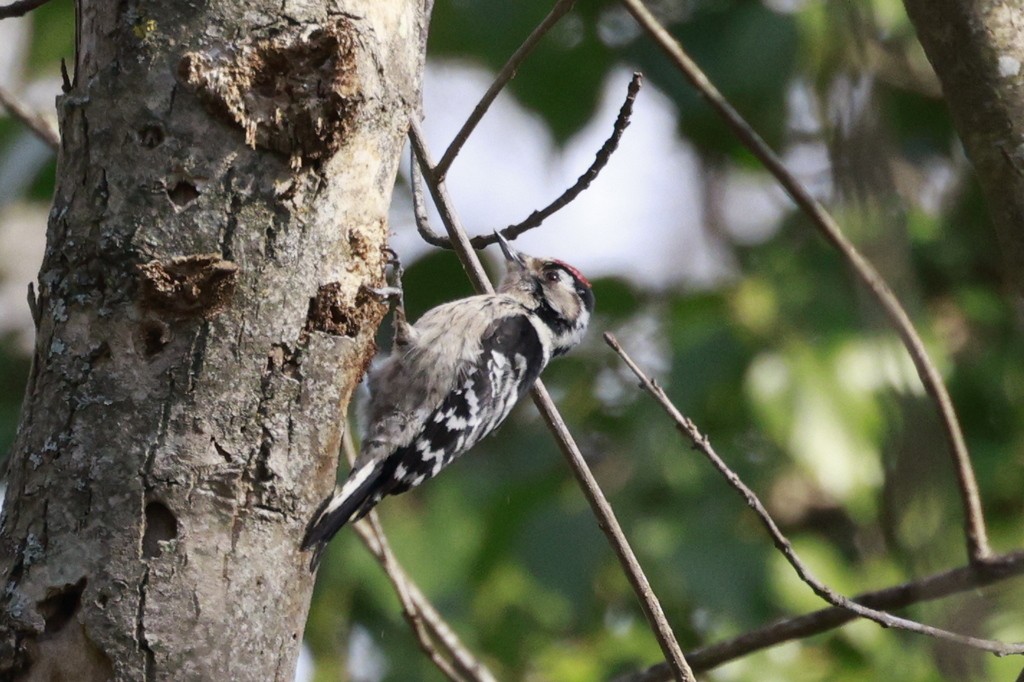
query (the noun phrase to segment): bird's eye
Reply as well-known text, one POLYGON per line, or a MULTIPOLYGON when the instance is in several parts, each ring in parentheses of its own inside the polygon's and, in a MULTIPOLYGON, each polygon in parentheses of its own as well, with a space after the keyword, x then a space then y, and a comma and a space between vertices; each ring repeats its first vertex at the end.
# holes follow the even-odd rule
POLYGON ((559 281, 560 275, 557 270, 547 270, 544 274, 546 280, 553 283, 559 281))

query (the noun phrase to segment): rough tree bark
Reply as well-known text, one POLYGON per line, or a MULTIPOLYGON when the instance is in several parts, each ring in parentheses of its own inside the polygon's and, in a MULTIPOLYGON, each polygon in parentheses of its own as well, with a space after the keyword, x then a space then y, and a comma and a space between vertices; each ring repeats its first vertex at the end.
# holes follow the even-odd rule
POLYGON ((62 138, 57 186, 39 282, 38 331, 34 364, 10 465, 0 547, 4 592, 0 600, 0 679, 120 679, 289 680, 292 676, 313 582, 298 544, 308 518, 333 483, 341 415, 374 350, 372 336, 386 309, 358 294, 361 283, 381 284, 389 200, 409 115, 417 105, 430 0, 337 0, 326 2, 247 0, 81 2, 74 83, 58 101, 62 138))
POLYGON ((914 25, 921 43, 940 80, 956 128, 979 178, 1005 256, 1008 283, 1012 286, 1019 319, 1024 323, 1024 13, 1018 0, 904 0, 907 12, 914 25))

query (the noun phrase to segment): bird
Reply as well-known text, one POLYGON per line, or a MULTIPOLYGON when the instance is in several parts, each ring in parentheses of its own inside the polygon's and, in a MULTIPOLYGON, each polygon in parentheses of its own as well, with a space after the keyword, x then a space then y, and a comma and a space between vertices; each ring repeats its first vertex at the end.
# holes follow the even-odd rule
POLYGON ((369 373, 368 427, 359 453, 347 477, 320 506, 307 529, 300 548, 314 553, 309 568, 314 571, 327 544, 347 522, 361 518, 386 496, 400 494, 427 481, 503 423, 517 401, 525 395, 551 359, 563 355, 582 341, 594 309, 595 299, 591 283, 574 267, 558 259, 533 257, 515 250, 499 232, 495 233, 506 263, 506 273, 496 291, 447 302, 428 311, 412 326, 406 322, 400 286, 385 291, 398 299, 394 317, 394 339, 389 357, 369 373))

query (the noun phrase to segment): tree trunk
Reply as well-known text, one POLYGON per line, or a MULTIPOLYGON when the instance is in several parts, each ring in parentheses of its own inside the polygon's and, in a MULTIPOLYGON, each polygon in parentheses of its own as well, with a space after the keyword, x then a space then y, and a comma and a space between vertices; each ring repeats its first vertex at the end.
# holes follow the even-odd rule
POLYGON ((430 0, 244 1, 240 0, 107 2, 79 0, 79 46, 73 84, 58 101, 62 138, 57 186, 39 282, 38 331, 34 364, 9 467, 0 552, 5 589, 0 627, 0 679, 88 679, 291 680, 313 584, 299 541, 312 511, 333 485, 342 414, 374 351, 373 336, 386 308, 359 294, 360 284, 381 284, 391 191, 409 117, 418 101, 430 0))
POLYGON ((956 128, 977 174, 989 207, 1006 262, 1007 281, 1012 286, 1018 319, 1024 324, 1024 11, 1017 0, 903 0, 929 60, 938 76, 956 128))

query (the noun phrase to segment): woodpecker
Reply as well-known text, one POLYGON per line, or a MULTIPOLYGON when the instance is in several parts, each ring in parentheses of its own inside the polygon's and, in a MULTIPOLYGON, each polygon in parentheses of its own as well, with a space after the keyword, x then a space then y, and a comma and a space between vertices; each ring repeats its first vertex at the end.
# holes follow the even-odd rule
POLYGON ((565 354, 582 340, 596 303, 590 282, 573 266, 556 259, 535 258, 517 251, 496 232, 506 263, 506 275, 495 293, 472 296, 433 307, 411 326, 406 323, 399 288, 394 320, 394 342, 390 356, 369 374, 369 424, 360 452, 347 479, 325 500, 308 528, 301 549, 313 551, 310 567, 314 571, 326 544, 349 520, 362 518, 385 496, 402 493, 430 479, 500 425, 552 358, 565 354))

